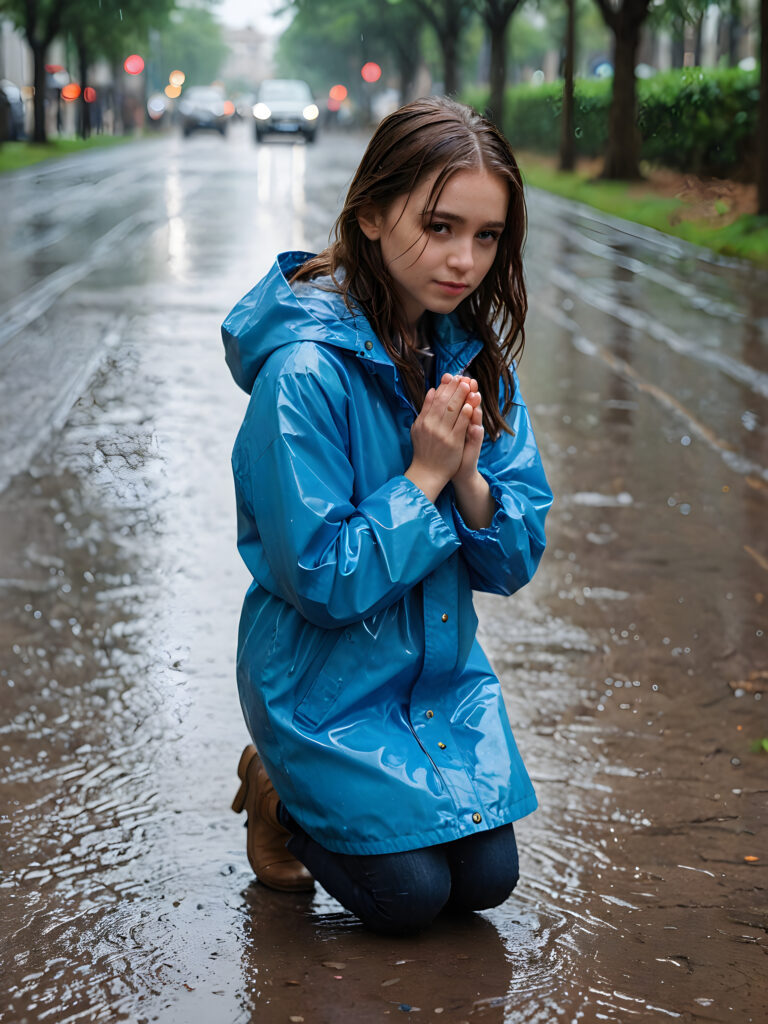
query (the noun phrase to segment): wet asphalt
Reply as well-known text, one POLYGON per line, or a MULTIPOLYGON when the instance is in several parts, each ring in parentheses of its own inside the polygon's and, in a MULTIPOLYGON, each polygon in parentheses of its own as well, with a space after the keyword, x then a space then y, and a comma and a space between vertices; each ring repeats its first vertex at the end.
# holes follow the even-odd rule
POLYGON ((224 139, 204 135, 143 141, 5 175, 0 190, 0 865, 0 1022, 363 1022, 403 1018, 531 1024, 671 1021, 764 1022, 768 1003, 767 756, 751 749, 768 731, 768 652, 768 273, 532 191, 526 270, 531 306, 520 376, 556 499, 545 558, 534 583, 510 600, 478 595, 482 639, 500 676, 520 748, 536 784, 541 809, 518 824, 522 881, 507 904, 466 921, 444 919, 418 938, 394 940, 369 935, 326 894, 283 896, 253 883, 242 824, 229 808, 245 733, 233 678, 237 618, 248 575, 237 558, 229 452, 246 403, 225 369, 218 329, 223 316, 284 248, 322 248, 365 139, 326 133, 313 147, 282 140, 256 147, 244 125, 224 139))

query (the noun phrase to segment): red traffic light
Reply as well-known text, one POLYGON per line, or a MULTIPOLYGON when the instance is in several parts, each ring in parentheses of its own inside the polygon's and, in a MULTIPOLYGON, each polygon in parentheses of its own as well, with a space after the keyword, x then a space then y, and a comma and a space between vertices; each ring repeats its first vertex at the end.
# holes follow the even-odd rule
POLYGON ((376 62, 366 62, 361 69, 361 75, 364 81, 368 83, 373 83, 379 80, 382 74, 382 69, 376 62))

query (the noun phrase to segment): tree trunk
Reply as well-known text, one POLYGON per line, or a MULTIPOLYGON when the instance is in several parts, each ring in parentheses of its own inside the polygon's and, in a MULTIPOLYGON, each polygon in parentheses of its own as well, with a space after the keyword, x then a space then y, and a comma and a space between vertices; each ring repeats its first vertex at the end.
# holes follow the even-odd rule
POLYGON ((575 0, 566 0, 567 12, 563 77, 564 76, 561 123, 560 169, 564 171, 572 171, 575 166, 574 101, 575 27, 575 0))
POLYGON ((486 22, 490 37, 489 82, 490 86, 489 109, 491 118, 499 129, 503 131, 504 103, 507 73, 507 31, 509 23, 509 17, 494 23, 486 22))
POLYGON ((728 18, 728 67, 736 67, 739 60, 739 48, 741 32, 741 9, 740 0, 731 0, 730 11, 728 18))
POLYGON ((609 135, 602 178, 614 180, 633 180, 641 177, 639 170, 640 138, 636 123, 636 92, 635 67, 640 31, 639 24, 621 18, 617 24, 614 39, 614 68, 613 91, 609 117, 609 135))
POLYGON ((444 72, 444 81, 443 85, 445 96, 455 96, 459 89, 457 38, 452 31, 445 31, 440 33, 439 38, 443 56, 444 72))
POLYGON ((704 11, 698 17, 694 26, 694 66, 701 67, 702 63, 702 41, 703 31, 704 11))
POLYGON ((47 137, 45 116, 46 84, 46 72, 45 68, 46 56, 46 47, 41 43, 28 37, 27 40, 33 53, 34 65, 34 93, 33 104, 34 118, 33 139, 34 143, 47 143, 47 137))
POLYGON ((672 68, 682 68, 684 63, 685 43, 685 23, 682 18, 676 18, 672 27, 671 64, 672 68))
POLYGON ((79 71, 81 91, 79 103, 79 125, 78 125, 80 137, 85 140, 90 136, 91 129, 90 118, 90 106, 85 99, 85 92, 87 85, 88 59, 86 48, 82 42, 78 40, 77 47, 79 71))
POLYGON ((402 106, 413 98, 414 87, 418 70, 418 60, 409 54, 398 52, 396 64, 397 62, 399 84, 400 102, 402 106))
POLYGON ((757 141, 758 186, 758 211, 760 215, 768 216, 768 0, 761 0, 760 11, 760 84, 757 141))

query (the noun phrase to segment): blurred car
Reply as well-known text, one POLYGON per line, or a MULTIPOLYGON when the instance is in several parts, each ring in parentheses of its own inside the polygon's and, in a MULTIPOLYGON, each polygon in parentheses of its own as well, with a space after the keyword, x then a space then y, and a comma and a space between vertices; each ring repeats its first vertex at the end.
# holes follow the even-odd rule
POLYGON ((24 102, 20 88, 9 80, 3 78, 0 82, 0 107, 4 108, 0 118, 0 139, 11 141, 16 141, 26 137, 24 102))
POLYGON ((302 134, 308 143, 315 142, 319 112, 308 84, 302 80, 284 79, 270 79, 262 82, 257 94, 257 101, 252 108, 255 121, 255 138, 259 143, 268 132, 302 134))
POLYGON ((222 136, 226 136, 232 105, 225 98, 219 90, 209 87, 193 86, 184 90, 178 106, 183 136, 188 137, 194 130, 205 129, 217 130, 222 136))

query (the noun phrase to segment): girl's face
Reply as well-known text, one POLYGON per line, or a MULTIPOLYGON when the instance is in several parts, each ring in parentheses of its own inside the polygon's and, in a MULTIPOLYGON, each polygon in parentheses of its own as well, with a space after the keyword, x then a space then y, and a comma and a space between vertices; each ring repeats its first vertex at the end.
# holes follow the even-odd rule
POLYGON ((505 179, 480 168, 459 170, 448 179, 434 207, 425 209, 432 186, 439 172, 424 180, 409 194, 398 197, 384 210, 372 210, 357 216, 361 229, 370 240, 379 241, 384 262, 394 281, 396 293, 409 324, 412 328, 424 312, 449 313, 478 287, 494 262, 500 236, 505 224, 509 199, 509 188, 505 179))

